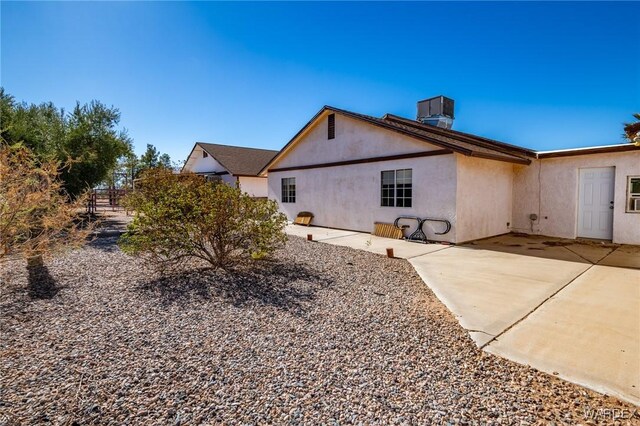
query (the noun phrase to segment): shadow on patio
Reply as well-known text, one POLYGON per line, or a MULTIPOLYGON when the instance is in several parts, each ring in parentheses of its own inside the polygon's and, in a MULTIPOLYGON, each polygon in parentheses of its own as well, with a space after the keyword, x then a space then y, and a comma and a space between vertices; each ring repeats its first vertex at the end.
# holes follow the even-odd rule
POLYGON ((512 233, 461 244, 457 247, 488 250, 549 259, 562 260, 590 264, 627 268, 640 269, 640 246, 622 245, 596 240, 573 240, 534 235, 512 233))

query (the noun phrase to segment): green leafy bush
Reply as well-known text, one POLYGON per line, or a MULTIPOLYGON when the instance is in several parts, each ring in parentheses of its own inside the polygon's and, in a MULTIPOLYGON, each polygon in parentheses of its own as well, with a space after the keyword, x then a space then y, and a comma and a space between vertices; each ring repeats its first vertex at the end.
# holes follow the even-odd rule
POLYGON ((58 179, 62 182, 62 187, 71 199, 79 198, 89 189, 110 178, 113 170, 121 156, 131 153, 131 140, 124 129, 118 129, 121 115, 117 108, 107 106, 96 100, 82 106, 79 102, 69 113, 58 108, 51 102, 38 105, 18 102, 0 86, 0 136, 10 145, 20 143, 31 150, 37 160, 43 162, 56 161, 67 166, 60 169, 58 179))
POLYGON ((144 172, 137 189, 125 199, 126 208, 135 211, 134 220, 119 241, 120 246, 126 253, 143 256, 161 266, 178 266, 183 262, 197 258, 207 262, 216 268, 228 268, 242 261, 265 258, 286 241, 285 227, 287 218, 278 211, 276 203, 272 200, 254 199, 240 190, 223 183, 209 182, 200 176, 192 174, 175 174, 165 169, 152 169, 144 172))

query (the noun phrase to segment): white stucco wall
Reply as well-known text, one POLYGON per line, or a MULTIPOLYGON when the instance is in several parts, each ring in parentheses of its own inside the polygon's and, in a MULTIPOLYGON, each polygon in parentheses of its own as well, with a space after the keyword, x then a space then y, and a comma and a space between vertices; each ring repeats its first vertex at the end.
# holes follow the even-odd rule
POLYGON ((253 197, 268 197, 268 183, 266 177, 253 177, 239 176, 240 189, 248 194, 253 197))
POLYGON ((457 193, 456 197, 457 215, 457 230, 456 237, 458 243, 506 233, 510 231, 509 227, 512 220, 513 164, 509 163, 465 156, 456 154, 457 164, 457 193))
MULTIPOLYGON (((200 146, 196 146, 188 159, 183 171, 197 173, 213 173, 228 172, 220 163, 211 156, 203 157, 203 150, 200 146)), ((266 177, 247 177, 243 176, 239 177, 229 174, 219 176, 221 180, 227 184, 234 186, 239 182, 241 189, 250 195, 256 197, 267 197, 268 194, 266 177)))
POLYGON ((613 243, 640 244, 640 213, 625 213, 627 175, 640 175, 640 151, 630 151, 628 152, 595 154, 561 157, 536 160, 529 166, 514 166, 513 209, 513 231, 576 239, 577 233, 579 168, 615 166, 614 214, 613 219, 613 243), (538 214, 538 220, 532 224, 528 217, 532 213, 538 214))
POLYGON ((227 170, 224 167, 210 155, 204 158, 202 153, 203 151, 200 146, 196 146, 188 159, 183 171, 186 172, 200 173, 213 172, 223 172, 227 170))

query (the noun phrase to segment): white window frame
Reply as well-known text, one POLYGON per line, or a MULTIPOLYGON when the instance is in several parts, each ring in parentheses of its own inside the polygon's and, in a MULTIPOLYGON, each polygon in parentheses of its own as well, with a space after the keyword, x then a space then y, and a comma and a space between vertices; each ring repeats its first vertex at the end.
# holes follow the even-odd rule
POLYGON ((285 178, 281 178, 281 203, 296 203, 296 177, 287 177, 285 178))
POLYGON ((380 174, 380 207, 388 207, 411 208, 413 204, 412 168, 404 168, 406 169, 386 170, 382 170, 380 174), (388 176, 393 173, 393 184, 385 183, 385 174, 388 176), (406 177, 408 171, 409 177, 406 177), (407 191, 409 192, 409 196, 407 196, 407 191), (391 195, 388 194, 390 190, 391 195))
POLYGON ((627 176, 627 183, 625 201, 625 213, 640 213, 640 192, 632 192, 632 180, 636 181, 640 181, 640 175, 634 175, 630 176, 627 176))

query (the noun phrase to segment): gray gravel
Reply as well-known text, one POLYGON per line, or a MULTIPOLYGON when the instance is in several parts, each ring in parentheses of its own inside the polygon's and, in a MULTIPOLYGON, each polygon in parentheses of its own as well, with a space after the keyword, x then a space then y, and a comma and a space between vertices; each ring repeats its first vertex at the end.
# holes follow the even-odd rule
POLYGON ((457 322, 428 289, 407 262, 355 250, 292 238, 275 260, 231 274, 212 270, 161 276, 120 252, 111 238, 100 238, 85 248, 48 263, 48 273, 31 277, 37 288, 29 288, 24 263, 6 264, 2 272, 1 315, 0 424, 302 424, 476 424, 589 423, 584 410, 615 409, 635 411, 634 407, 529 368, 480 352, 457 322))

